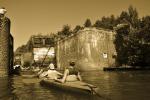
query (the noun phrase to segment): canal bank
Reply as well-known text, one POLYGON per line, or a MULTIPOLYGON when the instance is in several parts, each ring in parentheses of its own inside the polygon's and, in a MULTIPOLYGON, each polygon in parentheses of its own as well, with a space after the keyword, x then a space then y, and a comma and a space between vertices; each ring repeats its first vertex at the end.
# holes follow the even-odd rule
POLYGON ((150 67, 126 67, 120 66, 122 67, 105 67, 104 66, 103 71, 149 71, 150 69, 150 67))

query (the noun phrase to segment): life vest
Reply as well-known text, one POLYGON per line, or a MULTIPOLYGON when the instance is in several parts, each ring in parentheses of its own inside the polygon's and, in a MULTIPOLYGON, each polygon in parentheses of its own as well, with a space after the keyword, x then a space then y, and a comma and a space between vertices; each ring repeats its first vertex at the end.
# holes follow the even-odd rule
POLYGON ((67 69, 69 70, 69 75, 78 75, 78 70, 76 68, 72 67, 68 67, 67 69))

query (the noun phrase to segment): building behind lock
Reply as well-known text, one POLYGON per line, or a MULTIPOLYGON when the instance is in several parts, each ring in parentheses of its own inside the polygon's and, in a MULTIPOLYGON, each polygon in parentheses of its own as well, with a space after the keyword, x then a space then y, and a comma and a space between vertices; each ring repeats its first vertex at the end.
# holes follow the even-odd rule
POLYGON ((32 36, 31 36, 26 45, 26 49, 24 53, 21 53, 20 57, 21 63, 22 66, 26 66, 26 63, 29 63, 29 66, 34 65, 35 67, 40 66, 48 66, 50 62, 55 62, 54 58, 55 60, 54 46, 54 42, 50 35, 34 35, 32 36))

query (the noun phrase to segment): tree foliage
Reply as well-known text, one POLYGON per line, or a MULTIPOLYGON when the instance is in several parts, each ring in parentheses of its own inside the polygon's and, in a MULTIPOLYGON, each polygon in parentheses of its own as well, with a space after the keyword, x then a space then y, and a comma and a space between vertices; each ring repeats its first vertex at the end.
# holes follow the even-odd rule
POLYGON ((115 42, 116 46, 116 48, 118 55, 117 59, 120 64, 120 65, 125 64, 133 66, 141 66, 145 67, 146 66, 150 66, 150 53, 149 55, 150 49, 150 16, 143 17, 141 20, 138 16, 138 13, 135 8, 134 9, 131 5, 128 9, 128 12, 124 11, 121 13, 117 20, 118 24, 120 24, 127 23, 125 24, 129 25, 128 29, 125 29, 125 26, 116 30, 117 33, 115 42))
POLYGON ((93 26, 97 28, 102 28, 109 29, 113 29, 113 28, 116 24, 116 20, 114 16, 114 15, 109 16, 111 17, 107 17, 103 16, 101 20, 97 20, 93 26))
POLYGON ((78 25, 74 28, 73 32, 76 33, 80 30, 84 28, 79 25, 78 25))
POLYGON ((89 19, 87 19, 84 24, 84 27, 91 27, 92 25, 91 20, 89 19))
POLYGON ((23 53, 27 52, 27 49, 26 45, 22 45, 16 49, 15 53, 23 53))
POLYGON ((54 36, 58 38, 63 38, 68 36, 72 34, 72 31, 70 26, 68 25, 64 25, 62 29, 62 30, 57 32, 57 36, 54 36))
POLYGON ((116 36, 116 38, 114 42, 116 47, 117 55, 116 61, 117 60, 119 64, 119 66, 124 64, 134 66, 150 66, 150 27, 150 16, 146 16, 142 18, 139 18, 136 8, 129 6, 128 10, 126 11, 122 11, 118 17, 116 17, 113 15, 107 17, 103 16, 102 18, 97 20, 93 26, 97 28, 111 29, 115 29, 117 33, 116 36))

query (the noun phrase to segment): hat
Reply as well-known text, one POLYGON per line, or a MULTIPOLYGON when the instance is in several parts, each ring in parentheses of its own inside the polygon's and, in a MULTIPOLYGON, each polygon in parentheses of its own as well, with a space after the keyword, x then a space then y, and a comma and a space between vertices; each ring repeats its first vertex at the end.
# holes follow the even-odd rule
POLYGON ((50 63, 49 68, 52 70, 56 69, 55 68, 54 64, 52 63, 50 63))
POLYGON ((5 14, 7 12, 5 8, 3 7, 1 7, 0 10, 0 14, 5 14))

